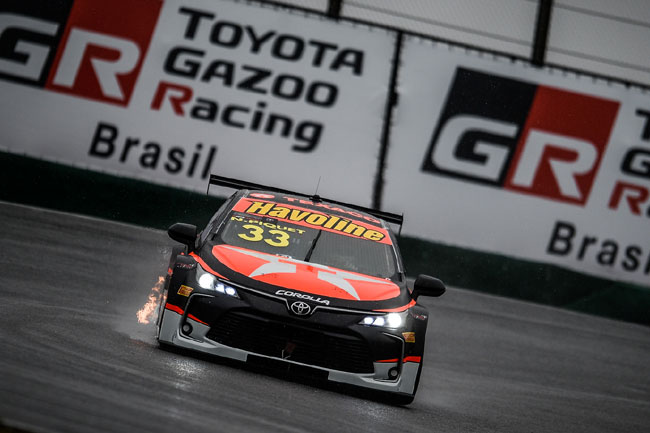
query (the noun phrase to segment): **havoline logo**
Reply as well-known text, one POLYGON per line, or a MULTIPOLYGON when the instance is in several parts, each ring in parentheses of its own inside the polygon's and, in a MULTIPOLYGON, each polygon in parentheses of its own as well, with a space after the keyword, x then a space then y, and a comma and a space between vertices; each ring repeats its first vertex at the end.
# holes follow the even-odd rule
POLYGON ((128 105, 157 21, 163 0, 139 0, 135 2, 128 0, 75 0, 3 0, 0 4, 0 78, 82 97, 124 106, 128 105))
POLYGON ((612 129, 619 106, 619 102, 466 69, 458 68, 422 167, 423 171, 565 202, 584 205, 588 198, 612 129))

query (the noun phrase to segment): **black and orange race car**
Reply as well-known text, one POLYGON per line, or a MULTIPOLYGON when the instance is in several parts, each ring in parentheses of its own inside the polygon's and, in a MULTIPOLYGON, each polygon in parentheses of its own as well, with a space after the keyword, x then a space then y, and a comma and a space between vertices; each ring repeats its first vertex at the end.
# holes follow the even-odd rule
POLYGON ((401 216, 213 175, 209 183, 239 189, 220 208, 200 234, 195 226, 179 223, 172 225, 167 232, 171 238, 185 245, 184 251, 172 252, 166 283, 166 297, 158 318, 158 339, 161 344, 182 347, 237 360, 260 364, 277 364, 310 372, 328 380, 384 391, 392 403, 409 404, 415 396, 422 367, 428 316, 427 309, 416 302, 419 296, 440 296, 446 290, 441 280, 420 274, 410 292, 395 236, 388 224, 402 224, 401 216))

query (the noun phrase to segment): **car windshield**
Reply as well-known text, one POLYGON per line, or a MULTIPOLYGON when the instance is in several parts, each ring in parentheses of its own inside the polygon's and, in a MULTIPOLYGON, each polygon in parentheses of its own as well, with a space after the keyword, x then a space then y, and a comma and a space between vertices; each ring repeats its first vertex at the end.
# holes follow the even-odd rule
POLYGON ((267 217, 260 217, 238 212, 231 212, 226 222, 212 240, 261 252, 289 257, 293 259, 311 262, 340 269, 383 278, 391 278, 395 276, 397 269, 392 245, 332 232, 326 230, 297 225, 267 217))

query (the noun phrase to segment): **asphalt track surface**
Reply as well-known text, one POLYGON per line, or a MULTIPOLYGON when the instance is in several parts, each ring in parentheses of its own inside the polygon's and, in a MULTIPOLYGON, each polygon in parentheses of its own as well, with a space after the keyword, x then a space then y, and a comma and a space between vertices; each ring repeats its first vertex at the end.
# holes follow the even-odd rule
POLYGON ((237 364, 161 350, 156 343, 154 325, 140 325, 135 312, 145 303, 158 276, 164 272, 172 243, 162 232, 95 219, 0 203, 0 372, 0 416, 4 424, 32 432, 266 432, 270 431, 305 432, 650 432, 650 328, 451 288, 442 298, 423 300, 430 310, 425 366, 415 403, 407 407, 392 406, 344 388, 326 386, 307 379, 251 369, 237 364))

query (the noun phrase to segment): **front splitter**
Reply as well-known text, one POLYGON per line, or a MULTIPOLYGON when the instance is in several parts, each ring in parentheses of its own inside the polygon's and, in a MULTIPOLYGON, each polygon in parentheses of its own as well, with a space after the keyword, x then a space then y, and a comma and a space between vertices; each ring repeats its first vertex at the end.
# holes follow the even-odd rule
POLYGON ((317 366, 305 364, 290 360, 263 355, 223 345, 205 337, 211 328, 191 318, 185 318, 185 322, 191 325, 192 330, 190 335, 184 335, 181 331, 183 316, 175 311, 165 310, 158 339, 162 343, 236 360, 247 363, 249 355, 253 355, 258 358, 266 358, 275 362, 280 362, 327 372, 327 380, 387 392, 412 395, 414 391, 419 367, 419 363, 407 362, 402 365, 400 376, 395 381, 379 380, 375 378, 376 374, 384 375, 384 370, 389 367, 384 363, 374 362, 375 373, 361 374, 329 369, 317 366))

